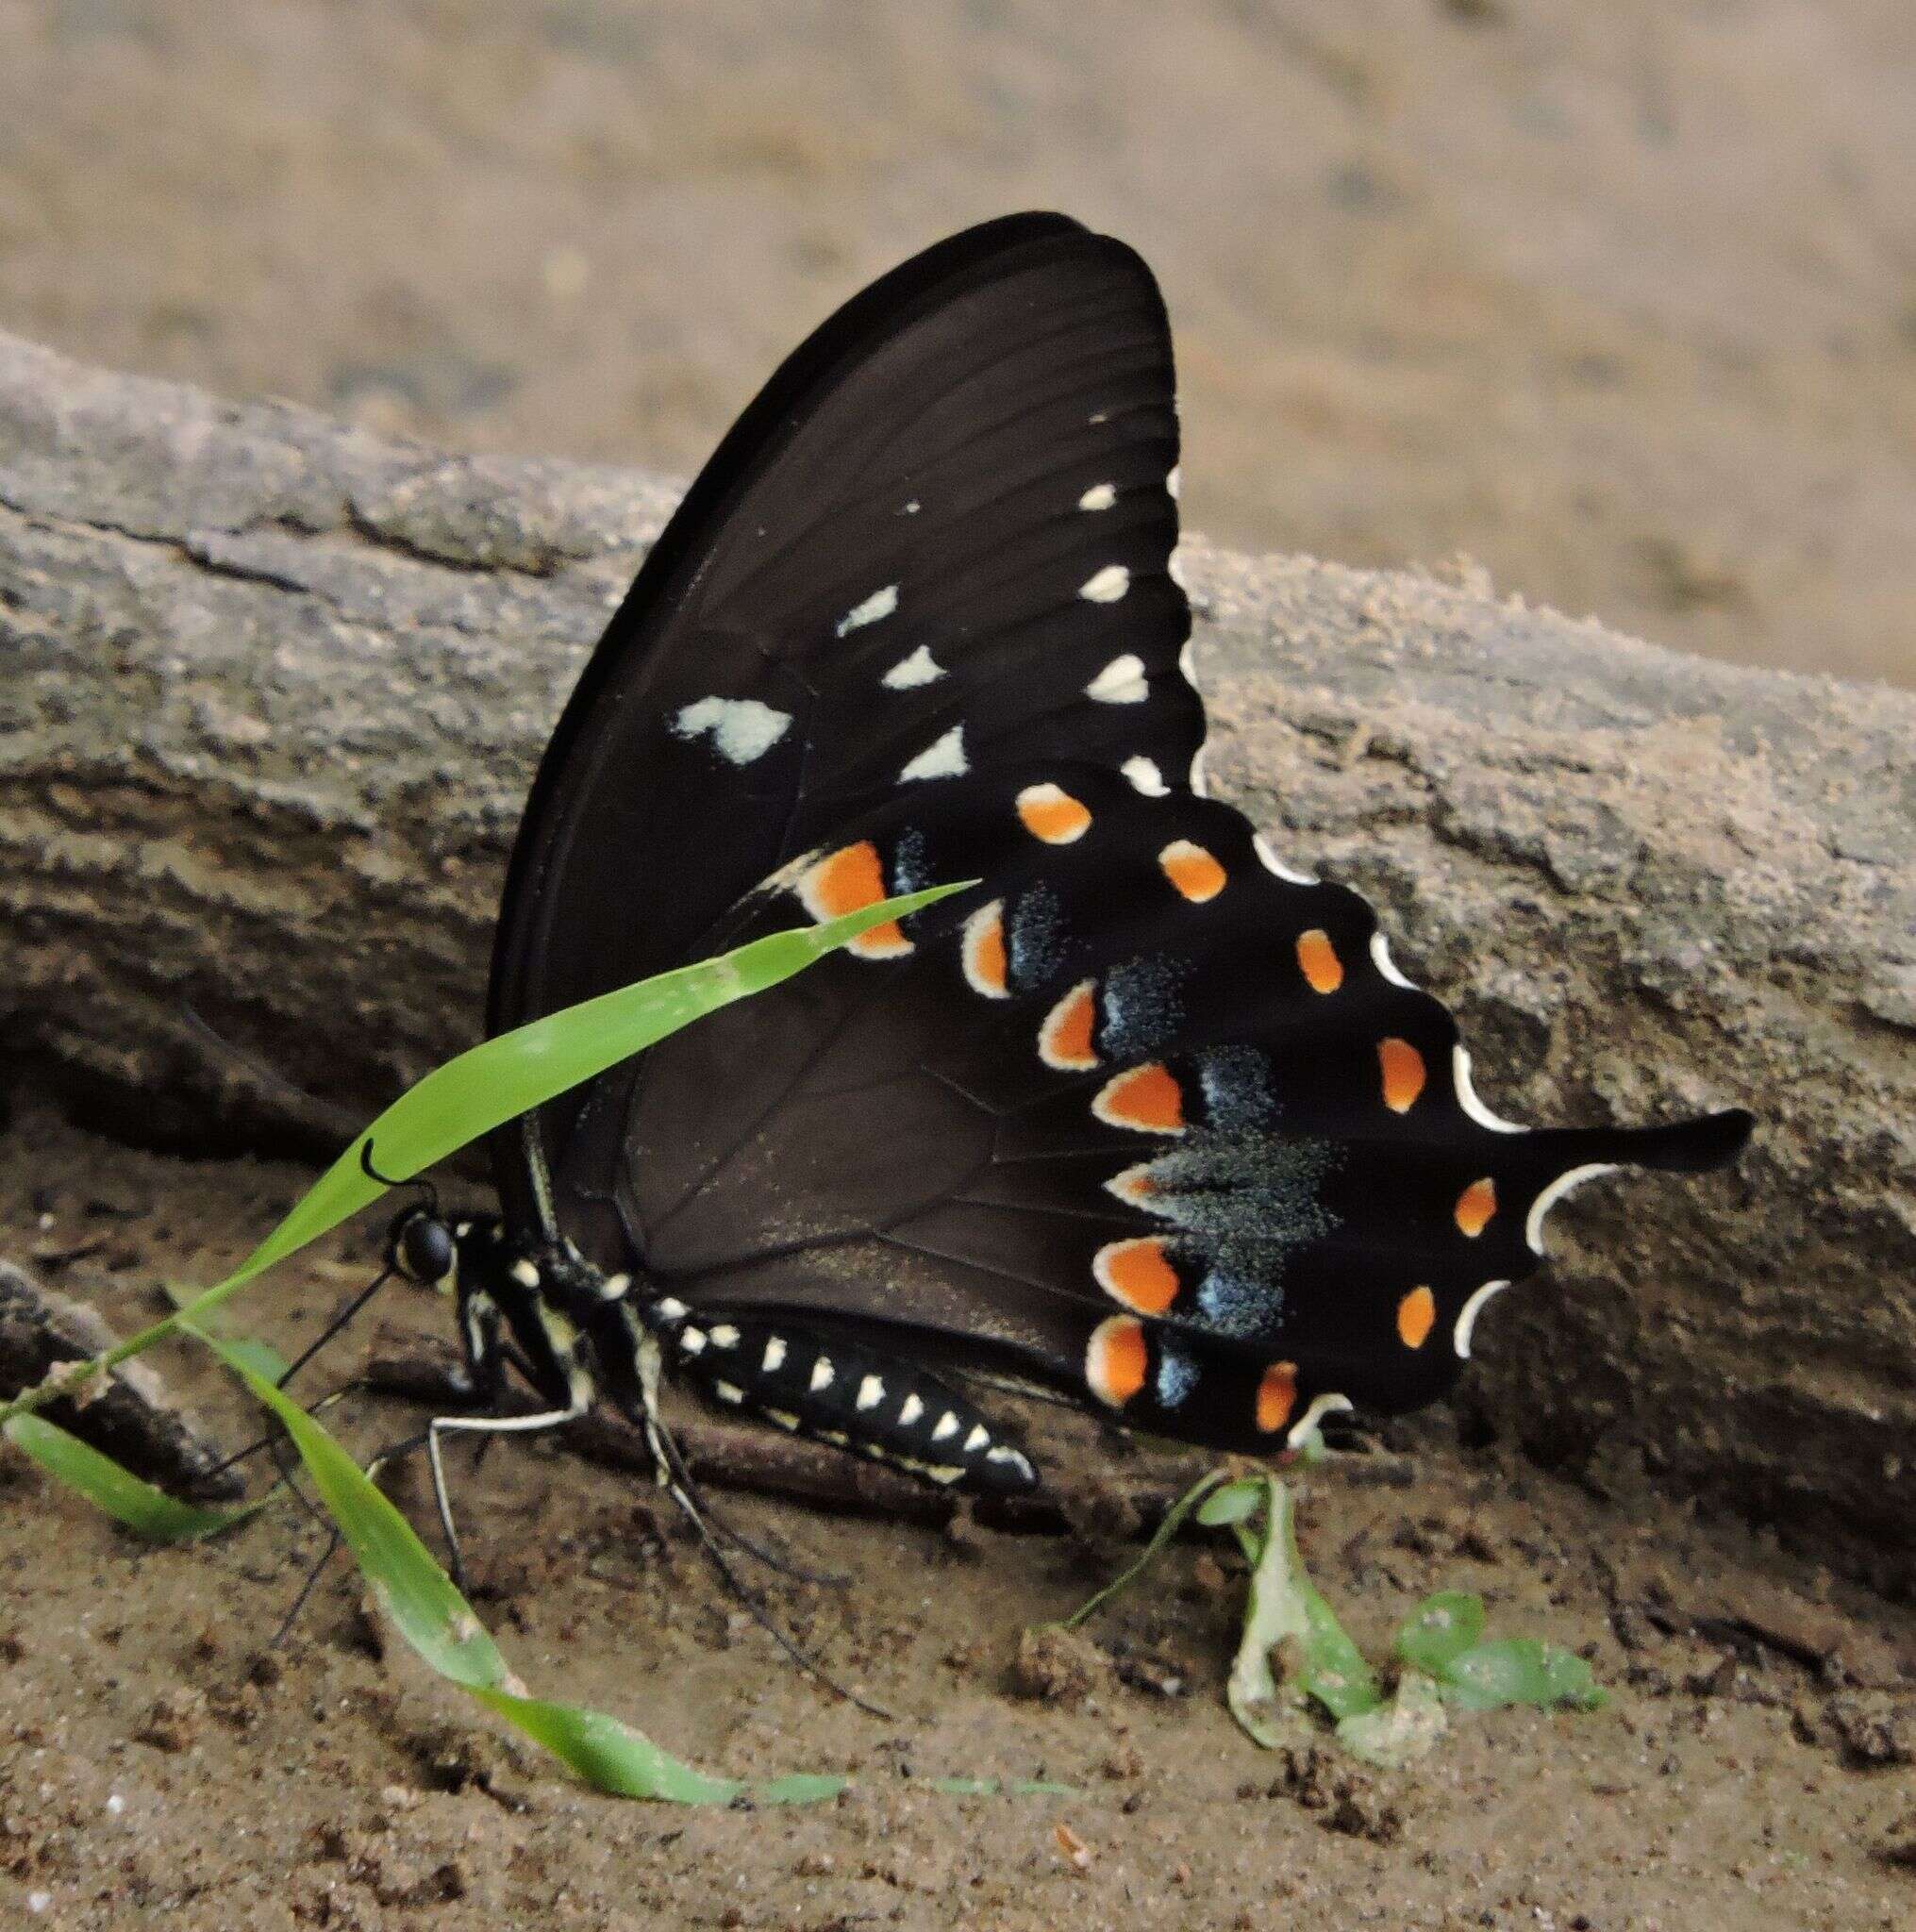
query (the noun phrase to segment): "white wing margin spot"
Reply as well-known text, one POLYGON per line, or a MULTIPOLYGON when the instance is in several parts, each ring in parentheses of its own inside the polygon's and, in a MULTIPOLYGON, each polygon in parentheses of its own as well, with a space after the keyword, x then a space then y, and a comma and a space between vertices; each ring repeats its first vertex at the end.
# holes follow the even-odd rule
POLYGON ((1540 1255, 1544 1252, 1542 1238, 1544 1218, 1573 1190, 1596 1177, 1619 1171, 1617 1163, 1588 1163, 1572 1169, 1555 1179, 1537 1195, 1529 1209, 1525 1224, 1526 1241, 1532 1251, 1540 1255))
POLYGON ((1504 1133, 1521 1133, 1528 1131, 1524 1126, 1503 1119, 1491 1110, 1476 1094, 1473 1083, 1471 1056, 1459 1043, 1453 1050, 1453 1081, 1459 1106, 1469 1118, 1487 1130, 1504 1133))
POLYGON ((1510 1287, 1511 1283, 1508 1279, 1486 1282, 1473 1292, 1458 1314, 1454 1330, 1454 1346, 1459 1359, 1470 1359, 1474 1329, 1482 1309, 1491 1298, 1510 1287))
POLYGON ((836 634, 841 638, 854 630, 891 615, 898 608, 899 585, 892 584, 881 588, 854 607, 836 625, 836 634))

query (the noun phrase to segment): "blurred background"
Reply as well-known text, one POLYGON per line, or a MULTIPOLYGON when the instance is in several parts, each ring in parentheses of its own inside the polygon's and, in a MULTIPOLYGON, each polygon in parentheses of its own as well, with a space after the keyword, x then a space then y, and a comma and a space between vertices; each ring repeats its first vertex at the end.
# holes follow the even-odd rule
POLYGON ((0 0, 0 325, 84 358, 244 394, 273 393, 462 448, 561 453, 689 473, 779 357, 827 309, 894 260, 962 224, 1024 206, 1054 206, 1134 242, 1158 269, 1179 333, 1188 524, 1218 541, 1373 564, 1477 558, 1503 589, 1680 646, 1749 661, 1916 683, 1916 10, 1907 0, 0 0))

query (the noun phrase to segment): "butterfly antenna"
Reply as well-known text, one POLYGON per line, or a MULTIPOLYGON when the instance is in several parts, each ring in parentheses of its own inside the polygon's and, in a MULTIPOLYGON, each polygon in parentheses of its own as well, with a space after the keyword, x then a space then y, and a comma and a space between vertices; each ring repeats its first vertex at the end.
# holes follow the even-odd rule
POLYGON ((319 1558, 311 1565, 294 1600, 283 1618, 271 1641, 269 1648, 278 1648, 287 1641, 314 1591, 325 1571, 345 1540, 336 1525, 328 1524, 328 1541, 319 1558))
POLYGON ((359 1164, 367 1177, 389 1189, 410 1187, 420 1190, 420 1204, 436 1219, 439 1214, 439 1201, 436 1188, 431 1181, 417 1175, 402 1179, 384 1174, 374 1165, 373 1141, 369 1136, 361 1145, 359 1164))
MULTIPOLYGON (((662 1454, 667 1491, 702 1540, 707 1555, 729 1591, 793 1664, 817 1683, 873 1717, 888 1723, 898 1723, 897 1715, 844 1685, 773 1620, 761 1598, 742 1582, 725 1556, 717 1535, 692 1493, 691 1475, 678 1446, 660 1422, 648 1418, 647 1433, 652 1439, 655 1454, 662 1454)), ((743 1539, 733 1537, 743 1547, 743 1539)))

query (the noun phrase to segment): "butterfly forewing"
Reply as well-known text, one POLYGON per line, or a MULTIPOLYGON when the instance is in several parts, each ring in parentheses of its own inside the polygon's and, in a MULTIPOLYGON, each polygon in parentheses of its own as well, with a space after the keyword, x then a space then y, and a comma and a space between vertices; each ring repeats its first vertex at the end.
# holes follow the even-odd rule
MULTIPOLYGON (((713 925, 746 890, 842 822, 898 791, 967 779, 1022 761, 1058 741, 1155 790, 1182 785, 1204 731, 1201 705, 1177 668, 1189 610, 1168 570, 1175 538, 1176 429, 1169 330, 1154 281, 1132 251, 1055 216, 1000 222, 936 249, 874 287, 792 357, 723 446, 658 544, 583 677, 543 762, 515 851, 495 955, 489 1023, 495 1031, 709 951, 713 925)), ((585 1098, 560 1101, 495 1143, 508 1215, 528 1223, 541 1211, 531 1182, 548 1139, 567 1139, 585 1098)))

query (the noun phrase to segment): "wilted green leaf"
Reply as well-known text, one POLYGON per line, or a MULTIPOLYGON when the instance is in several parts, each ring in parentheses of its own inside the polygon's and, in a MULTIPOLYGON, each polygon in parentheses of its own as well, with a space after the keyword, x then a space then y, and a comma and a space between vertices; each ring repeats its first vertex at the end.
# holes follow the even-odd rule
POLYGON ((1474 1593, 1446 1591, 1428 1596, 1399 1628, 1392 1642, 1396 1655, 1404 1662, 1434 1676, 1441 1676, 1456 1658, 1480 1642, 1487 1623, 1483 1600, 1474 1593))
POLYGON ((1597 1685, 1586 1660, 1560 1646, 1532 1639, 1514 1638, 1486 1641, 1454 1657, 1439 1674, 1445 1702, 1460 1709, 1488 1710, 1517 1705, 1542 1707, 1568 1705, 1587 1709, 1598 1708, 1608 1702, 1608 1694, 1597 1685))

